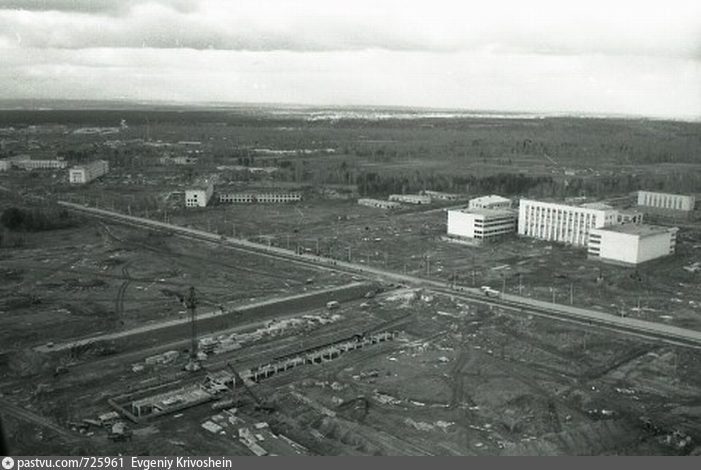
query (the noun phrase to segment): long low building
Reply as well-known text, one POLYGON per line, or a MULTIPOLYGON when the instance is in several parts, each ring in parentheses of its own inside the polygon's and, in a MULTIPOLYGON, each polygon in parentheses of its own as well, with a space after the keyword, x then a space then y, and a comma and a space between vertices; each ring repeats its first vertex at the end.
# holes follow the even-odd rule
POLYGON ((48 169, 64 169, 69 165, 65 160, 53 159, 33 159, 28 155, 19 155, 17 156, 9 157, 4 161, 9 162, 9 166, 16 168, 27 170, 48 169))
POLYGON ((425 204, 431 204, 431 196, 426 195, 414 194, 393 194, 388 197, 389 201, 396 202, 412 204, 420 205, 425 204))
POLYGON ((76 166, 70 169, 69 170, 69 183, 74 184, 86 184, 108 173, 109 169, 109 165, 107 161, 103 160, 98 160, 84 165, 76 166))
POLYGON ((219 201, 222 203, 248 204, 257 203, 288 203, 302 201, 302 194, 298 192, 286 192, 284 193, 223 193, 219 194, 219 201))
POLYGON ((357 201, 359 205, 370 207, 384 209, 392 209, 401 208, 401 203, 384 200, 369 198, 361 198, 357 201))
POLYGON ((589 258, 620 265, 633 266, 658 258, 673 254, 675 251, 678 228, 674 228, 639 224, 622 224, 608 227, 592 229, 589 234, 588 253, 589 258))
POLYGON ((686 212, 693 211, 695 207, 695 197, 691 195, 686 195, 666 193, 647 191, 640 190, 637 195, 637 205, 643 207, 647 207, 659 209, 663 209, 673 211, 682 211, 686 212))
POLYGON ((436 200, 452 201, 456 201, 460 199, 460 195, 459 194, 440 192, 438 191, 426 190, 421 192, 422 194, 430 197, 431 199, 436 200))
POLYGON ((447 232, 448 236, 480 242, 493 241, 516 232, 517 218, 516 212, 505 210, 479 209, 471 209, 448 210, 448 215, 447 232))
POLYGON ((589 232, 593 229, 619 224, 619 212, 610 206, 598 203, 576 206, 550 202, 545 202, 526 199, 521 199, 519 208, 518 229, 518 235, 549 241, 559 242, 579 246, 586 246, 589 239, 589 232))

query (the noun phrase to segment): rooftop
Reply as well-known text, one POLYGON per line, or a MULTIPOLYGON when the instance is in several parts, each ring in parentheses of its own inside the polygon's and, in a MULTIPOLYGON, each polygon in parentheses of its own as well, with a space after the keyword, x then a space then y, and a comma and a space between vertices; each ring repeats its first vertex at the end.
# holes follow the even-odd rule
POLYGON ((471 201, 478 201, 484 203, 510 202, 510 199, 497 195, 486 195, 488 196, 483 196, 472 199, 471 201))
POLYGON ((450 210, 449 212, 459 212, 473 214, 483 215, 487 217, 492 216, 496 217, 501 216, 516 216, 516 212, 512 210, 502 209, 493 209, 471 208, 463 208, 459 209, 450 210))
POLYGON ((630 223, 628 224, 623 224, 615 225, 594 229, 592 230, 598 230, 637 235, 642 237, 660 234, 669 232, 671 230, 678 230, 677 228, 673 228, 653 225, 641 224, 634 224, 630 223))
POLYGON ((595 202, 591 203, 587 203, 581 204, 579 206, 583 208, 593 209, 600 210, 609 210, 613 209, 613 207, 607 204, 600 202, 595 202))

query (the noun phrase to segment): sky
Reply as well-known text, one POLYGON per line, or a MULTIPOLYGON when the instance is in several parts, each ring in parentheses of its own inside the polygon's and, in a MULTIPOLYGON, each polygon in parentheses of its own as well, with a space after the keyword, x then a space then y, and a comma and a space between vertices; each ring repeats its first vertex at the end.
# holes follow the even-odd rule
POLYGON ((223 102, 328 105, 393 106, 548 113, 616 114, 683 119, 701 117, 701 0, 582 0, 575 2, 547 0, 343 0, 0 0, 0 99, 157 101, 181 103, 223 102))

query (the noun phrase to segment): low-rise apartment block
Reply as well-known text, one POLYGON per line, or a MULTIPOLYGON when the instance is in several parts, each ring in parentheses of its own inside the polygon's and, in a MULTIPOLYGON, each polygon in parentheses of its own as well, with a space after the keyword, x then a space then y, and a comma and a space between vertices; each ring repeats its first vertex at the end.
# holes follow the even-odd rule
POLYGON ((674 228, 639 224, 623 224, 600 228, 590 230, 588 248, 588 257, 610 263, 627 266, 634 266, 658 258, 673 254, 675 251, 678 228, 674 228))
POLYGON ((448 215, 447 232, 448 236, 453 237, 473 240, 481 242, 486 241, 493 241, 502 238, 515 232, 517 224, 517 214, 511 210, 478 209, 471 209, 448 210, 448 215))
POLYGON ((86 184, 108 173, 109 169, 109 165, 107 161, 103 160, 98 160, 87 164, 73 167, 74 168, 69 169, 69 184, 86 184))

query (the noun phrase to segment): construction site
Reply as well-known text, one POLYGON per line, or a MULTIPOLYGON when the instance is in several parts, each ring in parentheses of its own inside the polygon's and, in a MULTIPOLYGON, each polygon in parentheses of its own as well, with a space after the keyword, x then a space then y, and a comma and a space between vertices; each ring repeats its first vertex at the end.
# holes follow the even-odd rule
POLYGON ((317 265, 268 255, 98 218, 85 220, 87 227, 54 232, 51 250, 42 244, 47 234, 32 234, 24 249, 3 253, 3 341, 0 407, 14 449, 25 454, 82 453, 176 455, 517 455, 696 454, 701 436, 699 395, 701 374, 698 348, 661 342, 648 337, 544 317, 445 292, 317 265))
POLYGON ((701 455, 701 291, 701 230, 697 211, 680 225, 675 254, 631 268, 590 261, 585 249, 512 235, 498 242, 469 247, 446 237, 447 210, 487 194, 569 197, 595 191, 597 202, 626 201, 639 186, 691 192, 701 173, 687 160, 698 124, 564 119, 427 118, 419 120, 319 120, 263 114, 98 111, 49 115, 52 122, 66 120, 66 126, 10 127, 10 120, 50 119, 35 113, 13 115, 2 132, 8 153, 52 153, 59 165, 98 159, 109 161, 109 172, 84 185, 69 184, 67 169, 24 170, 12 167, 0 174, 0 414, 13 455, 233 455, 701 455), (188 207, 186 194, 196 180, 218 175, 217 186, 188 207), (617 156, 624 151, 648 160, 622 162, 617 156), (444 196, 427 203, 427 194, 444 196), (660 133, 673 137, 661 144, 660 133))

